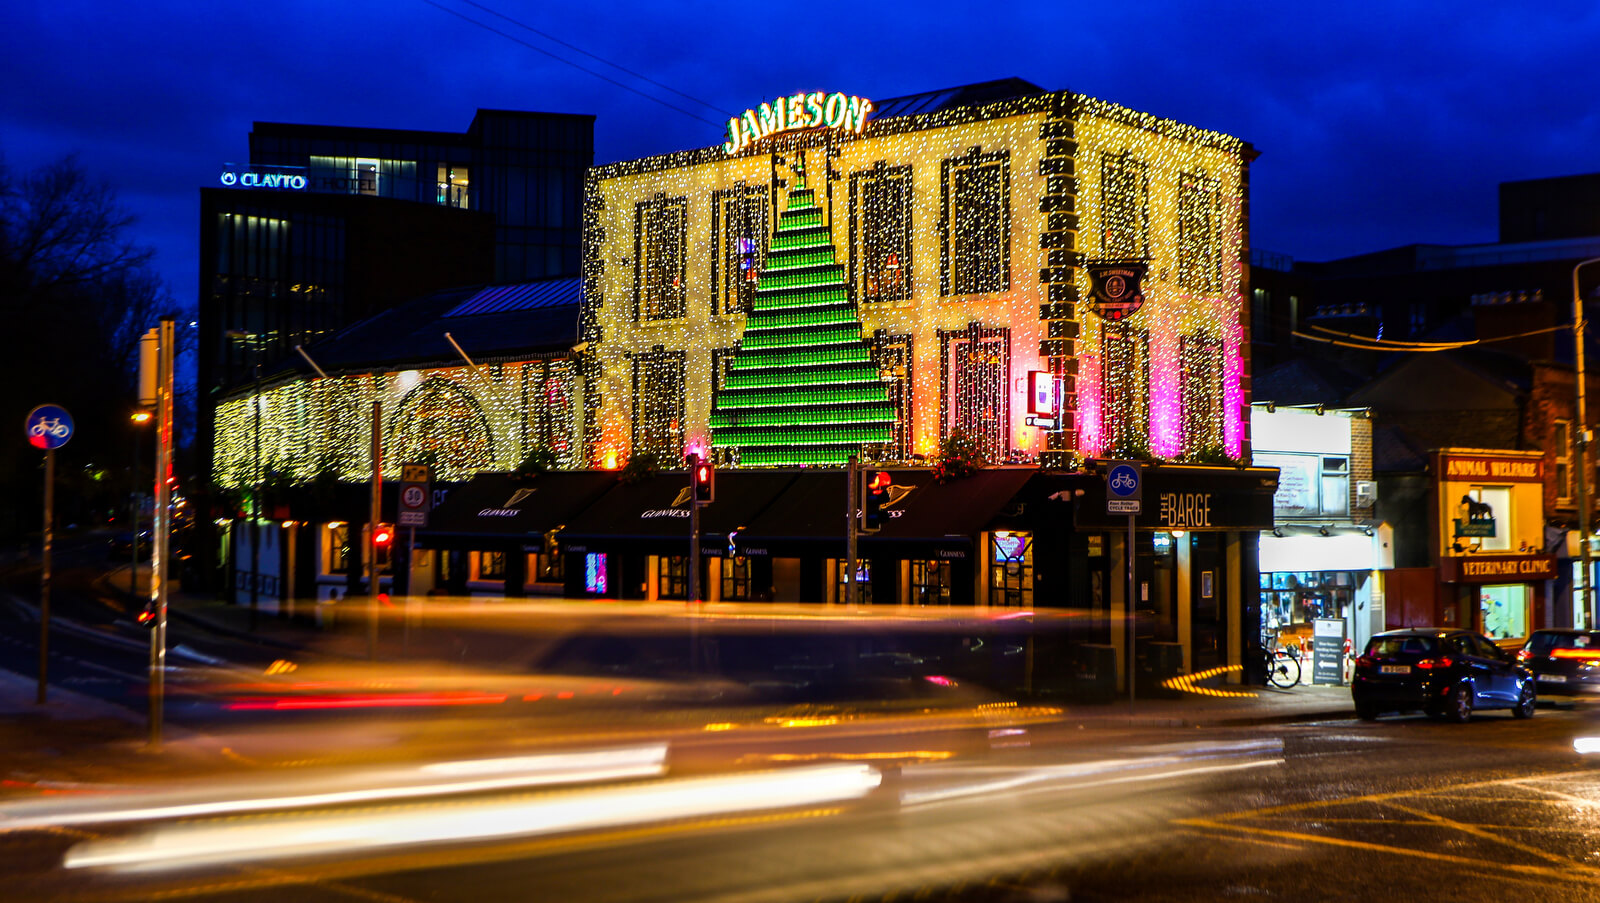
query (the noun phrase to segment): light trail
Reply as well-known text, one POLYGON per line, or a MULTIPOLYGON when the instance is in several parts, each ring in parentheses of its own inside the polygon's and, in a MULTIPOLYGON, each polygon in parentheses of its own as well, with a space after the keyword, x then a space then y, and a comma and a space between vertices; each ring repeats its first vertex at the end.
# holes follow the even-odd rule
POLYGON ((261 817, 158 825, 127 838, 81 842, 69 850, 63 864, 68 869, 92 868, 144 872, 315 855, 320 857, 407 846, 589 831, 646 823, 834 803, 860 798, 879 786, 882 776, 869 765, 829 764, 723 776, 675 779, 626 786, 593 788, 520 799, 462 800, 398 809, 392 806, 368 811, 294 813, 275 818, 261 817))

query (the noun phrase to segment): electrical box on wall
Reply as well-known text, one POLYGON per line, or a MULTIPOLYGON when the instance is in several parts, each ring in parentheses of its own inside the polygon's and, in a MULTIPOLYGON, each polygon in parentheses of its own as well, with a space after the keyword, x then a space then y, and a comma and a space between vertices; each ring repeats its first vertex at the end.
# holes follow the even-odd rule
POLYGON ((1370 507, 1375 504, 1377 494, 1375 481, 1355 481, 1355 506, 1360 507, 1370 507))

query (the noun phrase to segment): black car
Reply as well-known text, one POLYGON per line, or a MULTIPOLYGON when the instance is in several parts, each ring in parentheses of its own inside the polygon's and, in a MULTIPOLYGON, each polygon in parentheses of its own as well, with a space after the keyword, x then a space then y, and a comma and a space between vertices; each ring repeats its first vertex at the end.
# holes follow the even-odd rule
POLYGON ((1600 694, 1600 630, 1564 629, 1541 629, 1533 632, 1517 658, 1535 675, 1539 693, 1550 695, 1568 695, 1600 694))
POLYGON ((1357 661, 1351 691, 1357 716, 1370 721, 1383 712, 1421 710, 1432 716, 1458 722, 1467 722, 1475 709, 1508 708, 1516 718, 1530 718, 1535 712, 1537 684, 1529 670, 1521 666, 1515 657, 1476 632, 1458 629, 1413 628, 1374 635, 1357 661))

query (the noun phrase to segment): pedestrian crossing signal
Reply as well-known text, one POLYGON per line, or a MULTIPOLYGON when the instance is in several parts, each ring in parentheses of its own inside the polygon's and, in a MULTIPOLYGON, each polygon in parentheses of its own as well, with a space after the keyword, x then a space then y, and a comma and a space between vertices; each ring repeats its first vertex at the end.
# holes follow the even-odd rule
POLYGON ((710 504, 714 499, 715 468, 710 462, 698 461, 691 466, 693 491, 693 499, 695 504, 710 504))

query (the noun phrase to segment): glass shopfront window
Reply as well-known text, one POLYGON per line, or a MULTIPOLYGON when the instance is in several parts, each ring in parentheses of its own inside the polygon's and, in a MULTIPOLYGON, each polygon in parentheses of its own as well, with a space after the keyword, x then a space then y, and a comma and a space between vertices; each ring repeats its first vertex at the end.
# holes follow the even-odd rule
POLYGON ((658 597, 664 599, 686 599, 688 594, 688 556, 660 556, 658 560, 658 597))
POLYGON ((1523 638, 1527 636, 1527 614, 1529 595, 1529 586, 1522 584, 1510 585, 1490 585, 1479 587, 1477 593, 1482 629, 1485 635, 1495 640, 1523 638))
POLYGON ((998 531, 992 535, 990 574, 991 604, 1000 606, 1031 607, 1033 603, 1033 562, 1031 533, 998 531))
MULTIPOLYGON (((857 597, 858 604, 873 604, 871 569, 870 561, 866 559, 858 559, 856 563, 857 597)), ((841 559, 836 562, 835 569, 837 575, 838 589, 838 599, 842 604, 847 598, 847 583, 848 567, 845 561, 841 559)))
POLYGON ((1356 587, 1350 571, 1323 571, 1319 572, 1273 572, 1260 574, 1261 605, 1261 626, 1263 633, 1278 633, 1286 630, 1292 633, 1309 630, 1309 623, 1318 618, 1341 618, 1350 610, 1356 587))
POLYGON ((943 560, 911 560, 910 565, 911 603, 917 605, 949 605, 951 601, 952 575, 950 562, 943 560))
POLYGON ((721 580, 721 598, 726 601, 749 601, 751 597, 752 574, 750 558, 743 556, 733 556, 722 559, 721 580))

